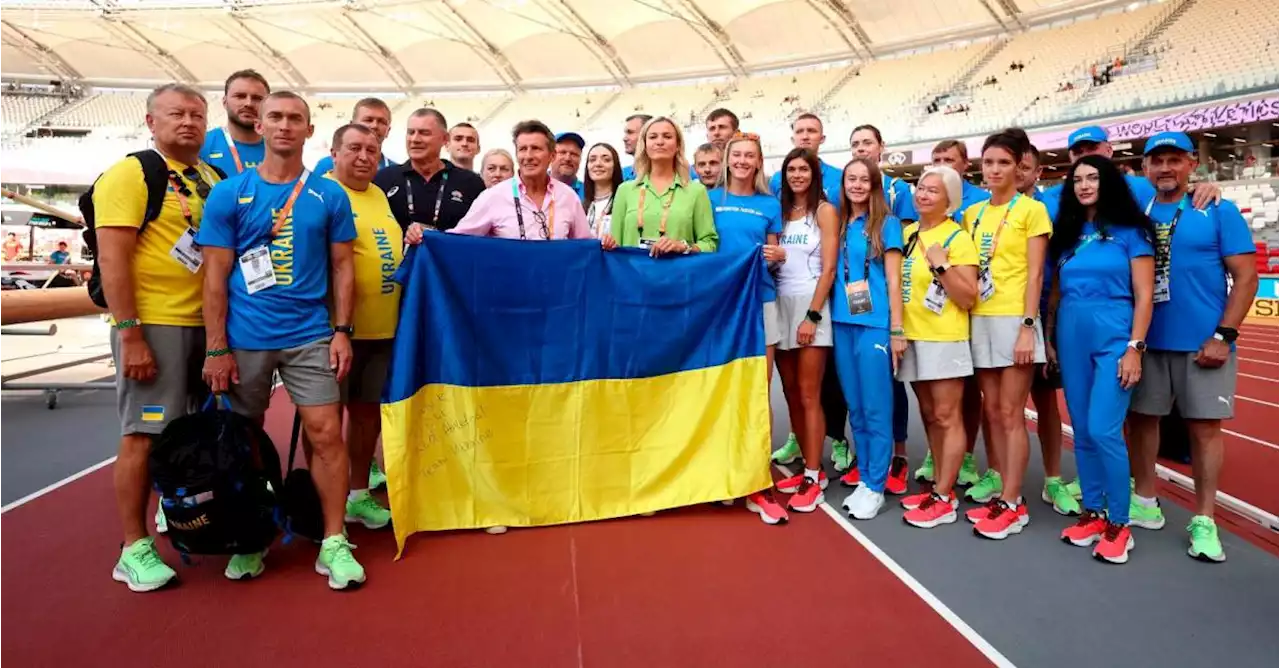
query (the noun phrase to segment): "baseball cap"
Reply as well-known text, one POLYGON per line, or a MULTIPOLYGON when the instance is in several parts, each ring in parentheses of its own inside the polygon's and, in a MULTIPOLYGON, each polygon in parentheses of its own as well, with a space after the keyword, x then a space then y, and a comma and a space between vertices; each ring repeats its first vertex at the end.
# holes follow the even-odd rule
POLYGON ((1068 144, 1068 149, 1074 148, 1076 144, 1082 142, 1088 142, 1099 143, 1108 141, 1109 138, 1106 130, 1099 126, 1087 126, 1076 130, 1069 135, 1068 144))
POLYGON ((1144 150, 1144 155, 1148 155, 1157 150, 1163 148, 1168 148, 1189 153, 1193 153, 1195 150, 1193 143, 1187 134, 1180 132, 1174 132, 1168 131, 1156 134, 1147 140, 1144 150))
POLYGON ((564 132, 555 136, 555 143, 560 143, 566 141, 571 141, 577 144, 580 149, 585 147, 585 140, 580 134, 573 132, 564 132))

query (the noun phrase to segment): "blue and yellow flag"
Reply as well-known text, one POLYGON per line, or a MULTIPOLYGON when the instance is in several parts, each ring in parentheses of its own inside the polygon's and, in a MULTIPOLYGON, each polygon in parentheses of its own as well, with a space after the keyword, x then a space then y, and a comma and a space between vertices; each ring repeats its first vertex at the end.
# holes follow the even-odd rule
POLYGON ((759 251, 653 259, 638 249, 602 250, 596 241, 523 242, 429 233, 407 256, 399 273, 404 297, 382 409, 383 441, 392 513, 399 550, 412 532, 504 526, 533 526, 597 520, 744 496, 769 486, 770 417, 760 282, 765 267, 759 251))

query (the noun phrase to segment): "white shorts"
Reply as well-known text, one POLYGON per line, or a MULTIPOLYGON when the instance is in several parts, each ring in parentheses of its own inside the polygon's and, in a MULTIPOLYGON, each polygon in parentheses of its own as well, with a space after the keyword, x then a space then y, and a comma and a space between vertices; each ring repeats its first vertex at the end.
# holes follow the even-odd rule
POLYGON ((901 382, 915 382, 941 380, 972 376, 974 367, 969 342, 963 341, 946 342, 930 341, 909 341, 908 346, 899 364, 896 379, 901 382))
MULTIPOLYGON (((779 295, 775 303, 778 313, 778 324, 780 331, 779 350, 790 350, 801 348, 796 341, 797 328, 805 320, 813 295, 803 295, 787 296, 779 295)), ((833 326, 830 319, 829 304, 824 304, 821 313, 822 319, 817 325, 814 342, 809 347, 832 347, 833 326)))
POLYGON ((778 344, 782 337, 782 332, 776 302, 772 301, 763 303, 765 340, 766 346, 773 346, 778 344))
MULTIPOLYGON (((986 316, 970 315, 971 333, 970 343, 973 365, 977 369, 996 369, 1014 366, 1014 349, 1022 327, 1022 316, 986 316)), ((1045 349, 1040 319, 1035 320, 1035 363, 1042 364, 1046 362, 1045 349)))

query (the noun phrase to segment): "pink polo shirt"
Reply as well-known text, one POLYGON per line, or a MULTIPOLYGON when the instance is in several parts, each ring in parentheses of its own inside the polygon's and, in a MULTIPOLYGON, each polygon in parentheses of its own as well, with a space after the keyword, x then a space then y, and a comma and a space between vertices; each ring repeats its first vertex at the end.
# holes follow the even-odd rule
POLYGON ((549 195, 544 202, 534 202, 527 193, 526 188, 518 175, 485 190, 476 198, 468 212, 449 233, 517 239, 521 239, 520 218, 517 214, 517 200, 523 219, 526 240, 547 240, 548 232, 551 239, 592 239, 584 210, 577 195, 571 187, 552 178, 548 179, 549 195), (546 220, 546 229, 540 221, 546 220))

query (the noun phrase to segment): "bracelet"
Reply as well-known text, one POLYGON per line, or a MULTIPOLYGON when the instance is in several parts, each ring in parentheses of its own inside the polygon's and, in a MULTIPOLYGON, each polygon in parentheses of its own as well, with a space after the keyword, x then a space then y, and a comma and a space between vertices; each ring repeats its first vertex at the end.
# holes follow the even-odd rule
POLYGON ((905 336, 905 331, 900 328, 898 329, 890 329, 890 335, 897 337, 905 336))
POLYGON ((122 330, 140 327, 142 323, 136 318, 116 322, 114 327, 118 330, 122 330))
POLYGON ((223 356, 231 354, 232 350, 228 347, 227 348, 223 348, 211 350, 206 352, 206 358, 214 358, 223 356))

